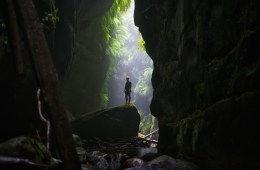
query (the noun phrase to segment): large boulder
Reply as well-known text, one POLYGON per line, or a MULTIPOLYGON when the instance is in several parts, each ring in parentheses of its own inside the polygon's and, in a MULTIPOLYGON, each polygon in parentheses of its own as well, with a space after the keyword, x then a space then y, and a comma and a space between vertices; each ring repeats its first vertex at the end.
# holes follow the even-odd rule
POLYGON ((97 111, 92 113, 88 113, 82 116, 71 123, 72 131, 83 139, 90 139, 96 137, 102 139, 106 139, 110 138, 112 139, 119 138, 123 138, 134 137, 138 135, 140 118, 138 111, 134 105, 122 105, 114 108, 97 111))

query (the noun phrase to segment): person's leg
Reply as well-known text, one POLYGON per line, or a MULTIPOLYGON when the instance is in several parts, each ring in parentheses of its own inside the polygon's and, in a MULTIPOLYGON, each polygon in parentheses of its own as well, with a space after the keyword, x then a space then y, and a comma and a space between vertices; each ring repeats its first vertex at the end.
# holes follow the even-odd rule
POLYGON ((127 104, 127 93, 125 93, 125 104, 127 104))
POLYGON ((128 104, 130 104, 131 98, 131 93, 129 93, 129 99, 128 104))

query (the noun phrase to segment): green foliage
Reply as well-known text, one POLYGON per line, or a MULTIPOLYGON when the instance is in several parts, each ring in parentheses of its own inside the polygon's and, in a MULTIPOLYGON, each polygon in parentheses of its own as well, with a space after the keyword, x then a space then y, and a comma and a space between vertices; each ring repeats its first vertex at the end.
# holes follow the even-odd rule
POLYGON ((122 46, 123 42, 127 37, 123 36, 125 35, 125 29, 126 29, 121 23, 119 19, 120 16, 118 14, 121 12, 125 12, 129 7, 131 3, 131 0, 115 0, 111 8, 110 9, 102 19, 102 30, 104 34, 104 38, 103 42, 105 46, 108 49, 107 54, 114 57, 119 55, 120 54, 120 50, 122 46))
POLYGON ((138 42, 139 46, 139 48, 137 49, 144 51, 146 51, 145 44, 145 42, 141 37, 138 42))
POLYGON ((151 89, 148 85, 147 87, 147 82, 149 82, 152 74, 153 68, 149 67, 151 68, 147 68, 145 69, 143 74, 141 75, 140 76, 136 85, 134 89, 134 93, 137 94, 145 96, 148 96, 150 92, 151 95, 151 89))
POLYGON ((55 1, 56 0, 44 0, 45 3, 47 3, 50 9, 50 11, 49 12, 45 12, 45 15, 42 19, 43 22, 47 24, 47 25, 51 27, 56 28, 56 24, 59 20, 60 19, 58 15, 58 8, 56 8, 55 1))
POLYGON ((107 92, 103 92, 101 96, 101 98, 103 106, 102 107, 106 108, 109 101, 108 93, 107 92))
MULTIPOLYGON (((108 11, 107 15, 102 18, 102 29, 104 33, 104 45, 102 45, 106 47, 106 53, 109 58, 110 66, 108 71, 103 89, 103 93, 106 94, 108 89, 107 82, 111 80, 111 76, 113 76, 113 81, 118 81, 113 84, 121 84, 122 80, 124 80, 126 75, 130 76, 133 83, 134 81, 132 92, 132 100, 140 111, 141 119, 140 126, 140 130, 145 134, 149 133, 156 128, 155 125, 155 118, 151 116, 149 108, 149 103, 151 99, 152 95, 152 88, 150 84, 153 69, 151 60, 145 51, 145 43, 137 29, 134 25, 133 18, 133 13, 134 7, 130 8, 131 11, 125 13, 121 13, 117 16, 115 11, 124 10, 120 12, 123 12, 127 8, 121 7, 116 9, 116 4, 118 5, 119 1, 116 0, 110 11, 108 11)), ((131 1, 122 1, 124 4, 131 1)), ((124 6, 127 7, 130 3, 124 6)), ((107 100, 102 102, 109 101, 107 100)))
POLYGON ((147 118, 143 112, 139 110, 139 115, 140 113, 141 120, 145 120, 143 121, 141 121, 139 125, 139 129, 141 129, 142 133, 146 133, 147 129, 145 126, 145 122, 147 121, 147 118))
POLYGON ((142 134, 148 134, 155 130, 156 130, 157 126, 156 128, 156 118, 152 116, 149 114, 144 113, 143 111, 139 111, 140 117, 141 117, 141 121, 139 126, 139 130, 140 129, 142 134))
POLYGON ((133 28, 133 9, 132 7, 130 13, 124 13, 129 7, 132 1, 128 0, 115 0, 113 5, 106 15, 101 19, 102 27, 102 33, 103 33, 101 42, 100 47, 105 47, 106 57, 108 57, 109 65, 108 72, 107 72, 103 89, 101 96, 102 100, 102 106, 105 107, 107 106, 109 101, 108 90, 108 83, 113 75, 113 80, 117 81, 116 84, 120 84, 124 80, 126 75, 130 75, 131 80, 135 82, 133 88, 132 101, 135 102, 137 107, 144 108, 139 105, 143 102, 147 104, 147 109, 140 110, 139 114, 141 115, 140 130, 146 135, 157 128, 155 125, 156 119, 150 114, 149 107, 149 103, 151 99, 152 93, 152 88, 150 84, 152 72, 153 71, 152 62, 147 55, 145 51, 145 43, 137 29, 138 28, 133 28), (145 101, 139 103, 138 99, 142 97, 145 101), (122 70, 126 70, 123 73, 122 70))
POLYGON ((118 15, 122 12, 125 12, 130 7, 131 1, 132 0, 115 0, 112 6, 106 14, 102 19, 101 21, 102 25, 103 40, 101 40, 100 48, 101 47, 105 47, 106 51, 106 55, 107 57, 108 55, 110 64, 109 67, 104 84, 104 85, 101 96, 104 96, 100 99, 102 99, 102 104, 103 106, 107 106, 109 100, 108 95, 108 90, 107 92, 108 86, 108 82, 111 76, 115 71, 116 70, 115 63, 115 58, 119 57, 121 53, 121 50, 125 40, 127 39, 126 33, 126 29, 122 24, 120 21, 120 15, 118 15))

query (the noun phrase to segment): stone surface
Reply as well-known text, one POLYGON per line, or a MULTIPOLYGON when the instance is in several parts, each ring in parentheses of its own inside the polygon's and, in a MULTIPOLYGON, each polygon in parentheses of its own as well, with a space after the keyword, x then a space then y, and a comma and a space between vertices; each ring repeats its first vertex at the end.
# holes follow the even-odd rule
POLYGON ((205 169, 241 169, 259 169, 260 165, 256 160, 259 156, 259 146, 255 144, 258 139, 256 132, 260 109, 256 103, 260 103, 258 96, 260 88, 260 60, 259 56, 260 34, 260 2, 256 0, 245 1, 239 0, 222 1, 200 0, 191 1, 185 0, 166 0, 162 1, 156 0, 135 0, 135 22, 141 32, 146 43, 147 52, 154 61, 154 69, 152 80, 154 89, 153 98, 150 106, 152 114, 159 119, 159 152, 194 161, 205 169), (197 119, 192 116, 200 112, 208 118, 197 119), (253 92, 247 98, 248 92, 253 92), (242 107, 240 102, 245 103, 242 107))
POLYGON ((107 170, 109 166, 109 164, 107 160, 106 161, 105 156, 108 155, 99 151, 93 151, 89 153, 88 153, 86 157, 87 161, 88 161, 93 165, 97 168, 95 169, 107 170))
POLYGON ((199 170, 199 168, 195 165, 193 163, 181 160, 175 159, 167 155, 162 155, 148 162, 147 163, 147 164, 141 167, 129 168, 126 170, 199 170))
POLYGON ((145 163, 142 159, 138 158, 129 158, 131 159, 127 159, 123 164, 121 168, 122 169, 130 168, 137 167, 142 167, 145 163))
POLYGON ((138 135, 140 119, 140 114, 139 116, 138 111, 134 105, 124 105, 113 108, 85 114, 71 123, 72 131, 83 139, 91 139, 97 137, 103 139, 109 139, 134 137, 138 135))

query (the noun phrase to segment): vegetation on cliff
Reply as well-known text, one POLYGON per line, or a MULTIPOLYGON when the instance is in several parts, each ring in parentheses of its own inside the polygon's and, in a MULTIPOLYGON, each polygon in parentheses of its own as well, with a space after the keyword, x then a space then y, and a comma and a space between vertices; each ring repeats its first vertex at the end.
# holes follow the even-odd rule
MULTIPOLYGON (((156 121, 150 114, 149 105, 151 100, 152 94, 151 78, 153 69, 153 65, 152 61, 146 53, 144 46, 144 42, 138 30, 134 25, 133 17, 134 9, 134 5, 133 0, 128 10, 123 12, 116 15, 113 20, 105 18, 103 21, 107 23, 108 20, 112 26, 112 34, 106 34, 106 40, 108 39, 107 49, 106 51, 110 59, 110 64, 102 94, 105 108, 107 106, 112 107, 124 103, 124 95, 123 90, 126 76, 129 76, 133 86, 132 89, 132 101, 137 107, 141 116, 140 131, 146 135, 157 128, 155 125, 156 121)), ((105 24, 103 28, 106 32, 111 27, 105 27, 109 24, 106 24, 105 24)))
POLYGON ((112 6, 106 14, 102 19, 102 23, 103 39, 101 42, 101 47, 103 46, 104 47, 106 52, 106 56, 109 56, 110 65, 109 66, 107 74, 106 72, 106 77, 102 93, 101 92, 102 104, 105 107, 107 107, 109 99, 108 94, 108 82, 111 77, 111 76, 115 71, 116 67, 115 66, 115 58, 120 57, 120 56, 122 52, 123 45, 125 41, 128 37, 127 36, 127 28, 123 25, 121 24, 120 19, 120 15, 118 15, 122 12, 126 12, 129 7, 130 7, 131 1, 132 0, 115 0, 112 6))

